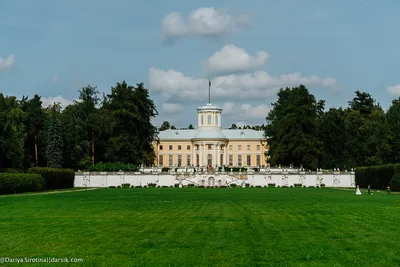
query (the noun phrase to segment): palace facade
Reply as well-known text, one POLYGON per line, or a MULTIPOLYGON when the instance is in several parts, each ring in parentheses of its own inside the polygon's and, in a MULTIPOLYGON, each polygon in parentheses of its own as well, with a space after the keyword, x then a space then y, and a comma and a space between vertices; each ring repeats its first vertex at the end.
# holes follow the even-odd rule
POLYGON ((266 158, 267 146, 263 131, 259 131, 247 129, 222 129, 222 108, 210 103, 197 108, 198 118, 197 129, 173 130, 171 129, 159 132, 159 142, 154 142, 154 150, 156 154, 156 160, 155 165, 165 167, 183 167, 187 166, 212 167, 228 166, 235 167, 255 167, 266 166, 266 158))

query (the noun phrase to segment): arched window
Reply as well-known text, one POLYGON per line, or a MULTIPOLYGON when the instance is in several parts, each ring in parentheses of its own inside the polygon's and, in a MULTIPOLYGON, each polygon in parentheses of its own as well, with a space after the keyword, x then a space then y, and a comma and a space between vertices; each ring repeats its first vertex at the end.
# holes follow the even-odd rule
POLYGON ((201 125, 205 124, 204 123, 204 119, 202 114, 201 116, 201 125))
POLYGON ((211 122, 211 115, 208 115, 208 123, 210 126, 211 122))
POLYGON ((215 125, 218 125, 218 115, 215 115, 215 125))

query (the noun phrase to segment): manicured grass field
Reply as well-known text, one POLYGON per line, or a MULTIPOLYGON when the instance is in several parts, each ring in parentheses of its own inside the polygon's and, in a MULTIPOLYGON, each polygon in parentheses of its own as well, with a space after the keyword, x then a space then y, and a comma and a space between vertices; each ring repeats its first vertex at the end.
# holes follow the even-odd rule
POLYGON ((209 189, 205 188, 139 188, 135 189, 109 189, 38 195, 0 197, 0 257, 68 257, 81 258, 85 261, 70 266, 279 266, 400 266, 400 195, 387 195, 383 192, 369 196, 364 192, 362 196, 356 196, 354 191, 349 191, 330 189, 286 188, 209 189))

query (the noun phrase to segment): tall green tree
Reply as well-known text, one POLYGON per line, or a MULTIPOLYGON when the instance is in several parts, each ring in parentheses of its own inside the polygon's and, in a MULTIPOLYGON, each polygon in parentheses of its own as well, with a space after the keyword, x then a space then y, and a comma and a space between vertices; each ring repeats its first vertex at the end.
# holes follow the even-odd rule
POLYGON ((152 119, 158 114, 154 103, 149 97, 148 91, 141 83, 134 87, 129 85, 125 81, 118 83, 111 89, 111 94, 107 95, 103 108, 108 111, 112 119, 110 126, 111 132, 111 136, 109 139, 106 154, 107 160, 138 164, 150 164, 154 162, 154 155, 152 143, 157 137, 157 129, 152 124, 152 119))
POLYGON ((317 121, 321 106, 305 86, 301 85, 297 87, 282 89, 278 92, 278 101, 272 104, 273 109, 268 113, 267 120, 267 124, 265 132, 269 145, 270 164, 274 165, 278 164, 288 166, 291 164, 297 166, 301 165, 308 169, 317 169, 322 147, 322 143, 317 137, 317 121))
POLYGON ((35 94, 33 98, 23 97, 21 103, 23 111, 26 113, 26 133, 27 135, 25 145, 25 168, 28 168, 32 166, 45 166, 45 149, 46 151, 45 125, 46 117, 42 105, 41 97, 35 94))
POLYGON ((347 139, 345 128, 345 121, 344 110, 341 108, 332 108, 325 112, 322 116, 319 121, 318 126, 318 139, 322 142, 323 146, 322 154, 321 156, 320 167, 325 168, 331 169, 336 168, 344 169, 345 165, 344 156, 345 146, 347 139))
POLYGON ((46 154, 47 160, 47 166, 53 168, 61 168, 63 165, 63 152, 64 147, 63 132, 62 123, 61 125, 60 116, 61 110, 60 103, 55 103, 49 107, 49 118, 47 134, 48 135, 47 142, 46 154))
POLYGON ((6 97, 0 93, 0 168, 15 168, 22 169, 24 160, 24 144, 26 137, 26 127, 25 129, 26 114, 21 107, 21 103, 14 96, 6 97))
POLYGON ((170 129, 171 127, 170 123, 167 121, 163 121, 162 125, 159 127, 159 131, 164 131, 170 129))
POLYGON ((389 132, 389 142, 391 147, 391 151, 390 162, 396 163, 400 162, 400 97, 398 98, 393 100, 386 114, 389 132))

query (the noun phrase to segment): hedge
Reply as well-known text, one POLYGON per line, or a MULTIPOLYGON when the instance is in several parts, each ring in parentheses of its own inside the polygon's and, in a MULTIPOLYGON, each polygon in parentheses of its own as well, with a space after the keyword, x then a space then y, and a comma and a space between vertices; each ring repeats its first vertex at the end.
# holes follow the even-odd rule
POLYGON ((16 173, 0 173, 0 194, 7 194, 27 192, 43 191, 45 187, 45 181, 42 176, 38 174, 16 173))
POLYGON ((55 168, 37 167, 33 167, 28 170, 28 173, 34 173, 39 174, 44 178, 45 182, 45 186, 46 190, 57 189, 61 189, 72 188, 74 187, 74 183, 75 173, 73 169, 61 169, 55 168))
POLYGON ((104 163, 100 162, 88 168, 89 173, 90 172, 117 172, 121 170, 127 172, 136 172, 138 171, 138 167, 137 166, 132 164, 127 164, 118 162, 114 162, 104 163))
POLYGON ((362 188, 367 188, 369 184, 373 189, 386 189, 387 186, 390 185, 392 178, 396 173, 400 173, 400 164, 388 164, 386 165, 381 165, 366 167, 362 167, 356 168, 355 177, 356 185, 358 185, 362 188))

